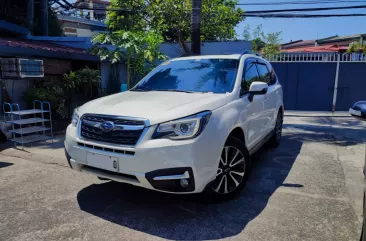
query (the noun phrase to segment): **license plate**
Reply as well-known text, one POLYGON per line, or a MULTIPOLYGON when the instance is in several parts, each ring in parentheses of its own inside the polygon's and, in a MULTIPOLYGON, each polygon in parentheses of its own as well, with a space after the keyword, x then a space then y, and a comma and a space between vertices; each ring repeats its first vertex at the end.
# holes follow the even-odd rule
POLYGON ((90 166, 106 170, 111 171, 115 171, 116 173, 119 169, 118 164, 118 158, 116 157, 109 156, 88 152, 87 155, 87 164, 90 166))
POLYGON ((350 108, 349 111, 350 114, 357 116, 361 116, 361 111, 353 110, 355 109, 350 108))

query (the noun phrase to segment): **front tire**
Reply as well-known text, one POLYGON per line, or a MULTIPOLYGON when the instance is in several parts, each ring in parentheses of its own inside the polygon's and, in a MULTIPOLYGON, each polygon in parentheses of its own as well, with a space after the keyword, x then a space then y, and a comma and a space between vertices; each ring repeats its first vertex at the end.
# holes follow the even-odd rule
POLYGON ((229 136, 226 142, 222 151, 219 164, 216 178, 207 189, 206 193, 206 197, 208 197, 212 200, 227 200, 231 199, 240 194, 241 190, 245 187, 251 168, 250 158, 249 153, 244 144, 241 140, 234 137, 229 136))
POLYGON ((279 146, 282 138, 282 133, 283 119, 283 115, 282 111, 279 111, 277 117, 275 127, 273 131, 273 133, 268 143, 269 146, 274 148, 279 146))

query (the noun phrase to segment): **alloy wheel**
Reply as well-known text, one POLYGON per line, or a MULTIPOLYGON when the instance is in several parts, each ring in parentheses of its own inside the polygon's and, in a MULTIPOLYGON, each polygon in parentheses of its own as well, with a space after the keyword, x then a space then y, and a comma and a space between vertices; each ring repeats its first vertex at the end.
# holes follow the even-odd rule
POLYGON ((221 156, 218 170, 216 178, 214 182, 213 189, 216 193, 222 194, 226 194, 231 192, 235 190, 239 186, 242 181, 244 177, 246 165, 245 167, 245 161, 243 153, 237 148, 233 146, 224 146, 221 156))

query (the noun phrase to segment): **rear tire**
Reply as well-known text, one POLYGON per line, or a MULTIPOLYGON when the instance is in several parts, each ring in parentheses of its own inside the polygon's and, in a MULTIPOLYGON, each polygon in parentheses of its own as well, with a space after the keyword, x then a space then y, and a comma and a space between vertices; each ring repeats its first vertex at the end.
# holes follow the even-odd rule
POLYGON ((240 194, 241 190, 245 187, 251 168, 250 155, 244 144, 240 139, 233 137, 229 136, 223 148, 221 155, 216 178, 206 189, 204 192, 205 200, 208 201, 221 201, 228 200, 232 199, 240 194))
POLYGON ((282 132, 283 118, 283 114, 281 110, 278 113, 274 130, 273 131, 272 135, 268 143, 269 146, 274 148, 279 146, 282 138, 282 132))

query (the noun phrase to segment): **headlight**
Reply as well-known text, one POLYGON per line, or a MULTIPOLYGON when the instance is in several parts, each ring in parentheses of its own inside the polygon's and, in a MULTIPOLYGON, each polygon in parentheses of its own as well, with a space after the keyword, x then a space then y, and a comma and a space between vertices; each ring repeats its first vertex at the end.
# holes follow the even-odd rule
POLYGON ((212 113, 211 111, 204 111, 206 112, 199 113, 195 115, 176 120, 165 123, 159 124, 155 130, 154 134, 152 136, 153 139, 167 138, 175 140, 190 139, 195 137, 201 134, 209 119, 212 113))
POLYGON ((78 110, 78 106, 77 108, 75 108, 74 112, 73 112, 71 124, 75 127, 76 127, 79 120, 78 110))

